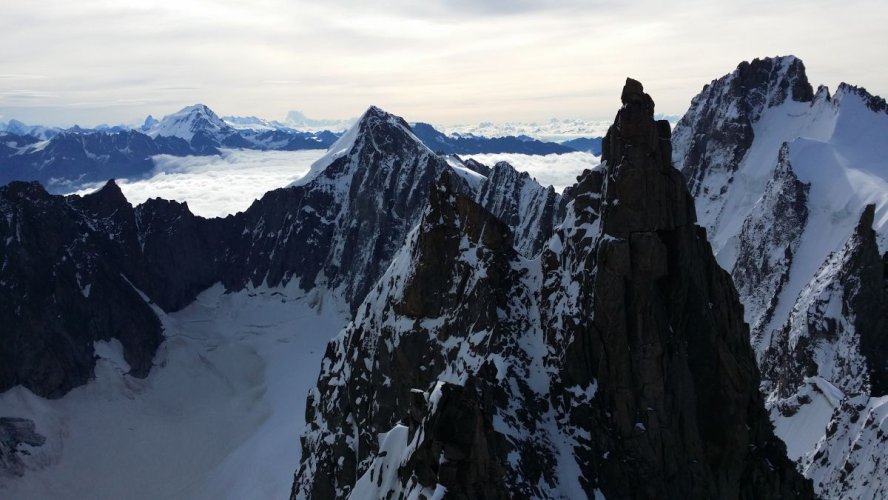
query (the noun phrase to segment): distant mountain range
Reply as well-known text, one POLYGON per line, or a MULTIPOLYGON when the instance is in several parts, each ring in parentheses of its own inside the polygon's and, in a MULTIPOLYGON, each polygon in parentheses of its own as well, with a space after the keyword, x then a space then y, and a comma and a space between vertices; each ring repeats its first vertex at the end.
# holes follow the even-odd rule
MULTIPOLYGON (((497 137, 486 137, 471 135, 444 134, 429 124, 420 122, 412 124, 413 133, 432 150, 447 154, 517 153, 535 155, 560 154, 578 151, 587 151, 587 149, 579 149, 568 145, 542 141, 525 135, 497 137)), ((598 145, 597 152, 592 153, 600 155, 601 137, 593 139, 585 139, 592 142, 597 141, 598 145)))
MULTIPOLYGON (((184 108, 159 120, 149 115, 141 126, 103 126, 92 129, 77 127, 67 129, 26 124, 13 119, 0 127, 0 185, 16 180, 39 181, 52 193, 70 192, 84 183, 104 181, 110 178, 136 178, 148 175, 154 167, 151 157, 162 154, 178 156, 220 154, 221 148, 286 151, 329 148, 354 120, 313 120, 296 111, 291 111, 284 122, 266 120, 255 117, 220 117, 206 105, 196 104, 184 108)), ((446 134, 425 123, 416 123, 413 132, 433 150, 449 154, 514 153, 541 155, 585 151, 600 155, 600 138, 582 138, 559 144, 525 136, 484 137, 468 134, 446 134)))

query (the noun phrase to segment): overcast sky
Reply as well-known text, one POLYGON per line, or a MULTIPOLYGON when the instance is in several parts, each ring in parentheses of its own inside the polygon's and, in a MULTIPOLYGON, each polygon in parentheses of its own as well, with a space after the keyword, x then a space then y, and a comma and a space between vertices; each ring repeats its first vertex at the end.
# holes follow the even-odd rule
POLYGON ((315 118, 354 118, 372 103, 409 119, 451 124, 485 121, 529 121, 560 117, 610 119, 615 112, 623 79, 628 75, 641 80, 663 114, 681 114, 704 84, 732 70, 740 61, 768 55, 796 54, 805 61, 812 84, 827 84, 832 90, 842 80, 888 95, 888 66, 886 62, 888 2, 881 0, 732 1, 482 0, 324 0, 315 2, 275 0, 43 0, 36 2, 0 0, 0 121, 17 118, 27 122, 60 125, 135 122, 150 113, 159 116, 200 101, 220 113, 282 119, 288 110, 300 110, 315 118))

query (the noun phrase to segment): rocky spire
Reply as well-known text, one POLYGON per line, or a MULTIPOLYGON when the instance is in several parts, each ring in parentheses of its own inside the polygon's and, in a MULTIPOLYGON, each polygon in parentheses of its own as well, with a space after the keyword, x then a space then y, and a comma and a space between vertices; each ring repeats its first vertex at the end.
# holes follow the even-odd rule
POLYGON ((639 82, 628 78, 622 93, 622 106, 604 141, 605 176, 601 214, 601 231, 595 251, 591 315, 575 336, 575 344, 585 350, 583 366, 564 366, 564 371, 574 377, 588 369, 588 379, 597 381, 598 392, 591 404, 568 409, 569 420, 588 419, 585 428, 597 430, 590 442, 577 447, 576 454, 587 459, 583 472, 591 490, 593 484, 608 497, 633 498, 664 496, 678 498, 811 497, 811 486, 794 469, 765 412, 762 397, 758 390, 759 377, 738 297, 728 274, 716 264, 704 230, 694 224, 694 206, 680 173, 671 166, 669 123, 653 120, 653 102, 639 82))

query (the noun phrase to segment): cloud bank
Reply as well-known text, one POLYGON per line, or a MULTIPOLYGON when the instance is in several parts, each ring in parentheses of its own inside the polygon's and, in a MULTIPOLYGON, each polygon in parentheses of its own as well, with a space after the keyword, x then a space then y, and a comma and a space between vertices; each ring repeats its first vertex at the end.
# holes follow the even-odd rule
POLYGON ((678 0, 619 2, 613 0, 419 1, 404 0, 313 2, 302 0, 143 0, 132 2, 46 0, 39 2, 6 2, 0 21, 0 115, 56 125, 132 122, 151 114, 162 115, 200 101, 224 115, 252 115, 281 119, 288 109, 298 109, 313 117, 348 118, 374 104, 413 121, 449 124, 489 121, 534 121, 557 117, 610 119, 619 105, 619 90, 626 75, 642 80, 657 102, 659 112, 682 114, 705 83, 732 70, 740 61, 762 56, 793 54, 805 59, 814 82, 835 86, 842 79, 881 94, 888 92, 888 65, 878 64, 888 43, 888 2, 871 0, 718 1, 678 0))
POLYGON ((562 192, 564 188, 576 183, 576 177, 586 169, 591 169, 600 164, 600 158, 589 153, 577 152, 558 155, 551 155, 493 154, 466 155, 465 158, 472 158, 486 165, 491 166, 500 161, 506 161, 519 171, 527 172, 543 186, 552 185, 557 192, 562 192))
MULTIPOLYGON (((222 217, 247 209, 252 202, 271 190, 287 186, 307 173, 312 163, 324 154, 324 150, 315 150, 288 152, 271 151, 223 150, 222 156, 200 156, 178 157, 164 155, 154 156, 155 168, 150 178, 139 180, 118 179, 117 182, 129 202, 135 205, 154 197, 186 202, 193 213, 205 217, 222 217)), ((499 161, 507 161, 520 171, 525 171, 544 185, 552 185, 559 192, 576 181, 576 177, 585 169, 597 166, 600 158, 587 153, 576 153, 540 156, 517 154, 484 154, 467 156, 490 166, 499 161)), ((99 189, 104 183, 96 183, 79 190, 74 194, 83 195, 99 189)))
MULTIPOLYGON (((117 180, 118 184, 130 203, 135 205, 156 197, 186 202, 193 213, 205 217, 220 217, 245 210, 256 199, 271 190, 286 186, 306 173, 313 162, 324 154, 325 150, 313 150, 289 152, 271 151, 223 150, 222 156, 200 156, 178 157, 164 155, 154 156, 155 170, 151 177, 143 180, 117 180)), ((98 189, 103 184, 95 184, 75 193, 82 195, 98 189)))

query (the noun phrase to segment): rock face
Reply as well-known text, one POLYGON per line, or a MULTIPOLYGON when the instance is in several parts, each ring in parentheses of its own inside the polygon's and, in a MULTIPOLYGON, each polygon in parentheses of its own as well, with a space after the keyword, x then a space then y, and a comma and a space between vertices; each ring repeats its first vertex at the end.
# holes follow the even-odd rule
POLYGON ((527 260, 514 250, 510 228, 473 201, 448 187, 447 174, 439 181, 421 223, 360 307, 352 324, 329 344, 316 391, 308 399, 302 463, 294 481, 293 498, 408 497, 446 493, 457 498, 541 497, 682 497, 747 498, 812 497, 811 485, 796 472, 765 413, 758 372, 737 296, 729 276, 714 261, 704 230, 695 225, 694 205, 680 173, 671 166, 669 124, 653 121, 653 102, 638 82, 627 80, 621 109, 604 142, 605 171, 587 171, 578 180, 563 224, 555 231, 538 260, 527 260))
POLYGON ((862 214, 858 226, 842 250, 831 255, 800 296, 788 321, 772 340, 764 356, 763 370, 769 383, 765 388, 772 388, 779 397, 786 398, 795 394, 807 379, 820 377, 845 394, 881 396, 888 394, 888 322, 888 298, 884 286, 885 269, 872 228, 875 206, 869 205, 862 214))
POLYGON ((773 58, 756 59, 751 62, 742 62, 734 72, 710 83, 692 100, 690 108, 676 126, 676 156, 683 174, 687 177, 691 193, 696 199, 706 198, 713 201, 715 205, 700 207, 706 210, 700 217, 707 223, 710 217, 718 218, 723 207, 717 203, 729 188, 738 166, 751 147, 755 137, 755 125, 767 109, 780 106, 788 100, 805 103, 813 101, 813 90, 807 79, 803 62, 792 56, 773 58), (727 182, 707 182, 717 177, 715 173, 727 176, 727 182), (705 130, 708 134, 694 133, 705 130))
POLYGON ((530 257, 538 255, 553 232, 555 226, 563 220, 565 212, 566 198, 557 193, 551 186, 543 188, 525 172, 519 172, 507 162, 499 162, 491 169, 476 198, 479 204, 513 229, 515 240, 515 248, 523 255, 530 257))
POLYGON ((134 376, 145 377, 150 369, 154 353, 162 338, 161 325, 155 314, 126 276, 138 249, 133 210, 115 184, 110 183, 94 195, 70 199, 50 195, 37 183, 13 183, 0 189, 0 247, 0 322, 5 326, 0 341, 0 391, 21 384, 42 396, 57 397, 92 377, 94 361, 93 341, 119 339, 134 376))
POLYGON ((789 279, 793 261, 808 221, 808 194, 809 186, 799 181, 792 169, 790 162, 788 145, 784 144, 779 154, 777 167, 762 196, 744 222, 739 234, 737 259, 732 268, 732 277, 746 308, 746 317, 756 321, 752 326, 755 335, 753 345, 767 345, 768 339, 762 337, 766 334, 764 325, 772 320, 779 296, 789 279))
POLYGON ((602 461, 599 481, 606 496, 627 497, 667 496, 725 498, 810 495, 810 489, 795 473, 779 440, 774 435, 758 390, 759 378, 739 303, 729 276, 716 265, 703 230, 694 225, 694 207, 680 174, 671 165, 669 123, 653 121, 653 103, 636 81, 628 80, 623 92, 623 106, 604 141, 603 159, 607 164, 601 220, 602 229, 595 256, 595 277, 592 307, 594 318, 586 333, 593 341, 583 341, 591 373, 586 377, 597 379, 600 425, 613 442, 590 447, 592 461, 598 451, 621 458, 602 461))

